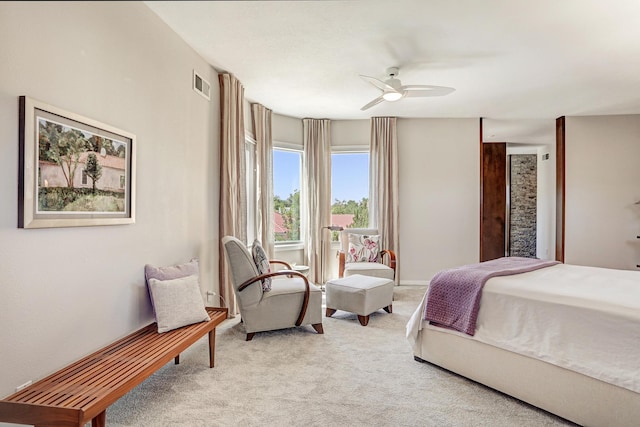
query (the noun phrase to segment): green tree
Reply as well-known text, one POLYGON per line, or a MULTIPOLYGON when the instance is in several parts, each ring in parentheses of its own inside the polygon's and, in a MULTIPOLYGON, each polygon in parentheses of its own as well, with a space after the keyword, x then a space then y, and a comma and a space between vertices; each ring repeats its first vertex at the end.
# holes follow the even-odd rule
MULTIPOLYGON (((352 214, 353 218, 352 223, 347 226, 351 228, 368 228, 369 223, 368 198, 363 198, 361 201, 357 202, 353 200, 335 200, 332 206, 332 214, 352 214)), ((332 241, 338 241, 339 237, 339 232, 332 232, 332 241)))
POLYGON ((101 178, 102 174, 102 166, 98 162, 96 155, 92 152, 88 154, 85 168, 85 172, 92 180, 92 191, 95 195, 96 186, 96 182, 101 178))
POLYGON ((300 190, 294 190, 294 192, 290 195, 288 199, 290 206, 287 214, 283 215, 285 222, 289 231, 289 240, 297 241, 300 240, 300 190))
POLYGON ((102 148, 104 148, 107 155, 116 156, 118 156, 118 153, 114 147, 113 142, 111 139, 104 138, 102 142, 102 148))
POLYGON ((292 194, 289 195, 287 199, 283 199, 276 195, 275 195, 273 200, 274 210, 282 215, 284 226, 288 231, 285 236, 276 236, 276 240, 281 241, 300 240, 300 191, 295 189, 292 194))
POLYGON ((63 132, 60 136, 57 146, 52 146, 50 150, 52 153, 52 157, 60 166, 67 181, 67 186, 74 189, 74 179, 77 168, 80 155, 85 151, 87 142, 83 134, 79 130, 69 129, 63 132))
POLYGON ((52 161, 58 164, 61 168, 66 181, 69 188, 74 188, 73 183, 80 155, 88 148, 88 142, 81 131, 64 127, 47 121, 40 121, 39 126, 39 159, 42 160, 52 161))
MULTIPOLYGON (((300 240, 300 190, 295 190, 287 199, 283 199, 276 195, 273 199, 274 212, 280 213, 283 218, 284 226, 288 231, 288 236, 276 236, 276 240, 300 240)), ((358 202, 351 200, 336 200, 332 206, 332 214, 353 214, 353 222, 349 227, 358 228, 367 228, 369 223, 368 198, 364 198, 358 202)), ((331 239, 338 240, 338 233, 335 231, 331 239)))
POLYGON ((358 203, 357 203, 353 212, 354 216, 353 221, 351 227, 356 228, 368 228, 369 224, 368 198, 364 198, 358 203))
POLYGON ((287 206, 287 202, 276 195, 274 195, 274 200, 273 204, 274 208, 274 211, 282 214, 287 206))
POLYGON ((363 198, 361 201, 357 202, 353 200, 335 200, 332 206, 332 214, 354 214, 353 222, 350 226, 354 228, 364 228, 368 227, 369 218, 368 205, 368 198, 363 198))
POLYGON ((56 124, 39 118, 39 130, 38 134, 39 142, 39 160, 55 162, 51 155, 51 147, 57 145, 63 130, 62 125, 56 124))
POLYGON ((92 152, 100 153, 104 139, 103 137, 95 135, 92 135, 87 141, 87 150, 94 151, 92 152))

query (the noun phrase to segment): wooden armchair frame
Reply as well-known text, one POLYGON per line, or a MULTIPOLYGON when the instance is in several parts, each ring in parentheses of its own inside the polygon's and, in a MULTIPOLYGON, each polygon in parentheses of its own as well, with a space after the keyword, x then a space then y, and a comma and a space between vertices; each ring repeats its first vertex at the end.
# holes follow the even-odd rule
MULTIPOLYGON (((309 283, 307 277, 300 273, 292 270, 281 270, 279 271, 260 275, 243 282, 238 288, 238 292, 241 292, 249 286, 266 278, 281 276, 286 276, 290 277, 297 276, 303 278, 305 285, 305 293, 302 306, 298 317, 295 324, 296 326, 300 326, 303 320, 307 310, 310 291, 309 283)), ((318 333, 322 333, 322 326, 320 323, 319 327, 313 326, 318 333)))

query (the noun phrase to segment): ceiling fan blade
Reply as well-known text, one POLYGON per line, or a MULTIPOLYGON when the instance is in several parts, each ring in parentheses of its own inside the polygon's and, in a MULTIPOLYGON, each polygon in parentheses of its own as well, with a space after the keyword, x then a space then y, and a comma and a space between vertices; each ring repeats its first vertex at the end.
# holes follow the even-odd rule
POLYGON ((362 75, 360 75, 360 77, 382 91, 396 91, 396 89, 382 81, 373 77, 366 76, 362 75))
POLYGON ((385 99, 381 96, 379 96, 372 101, 365 105, 361 108, 362 111, 366 110, 382 102, 385 99))
POLYGON ((447 95, 455 91, 455 89, 450 87, 439 86, 429 85, 405 85, 407 86, 402 86, 402 90, 404 90, 404 95, 407 97, 421 97, 442 96, 447 95))

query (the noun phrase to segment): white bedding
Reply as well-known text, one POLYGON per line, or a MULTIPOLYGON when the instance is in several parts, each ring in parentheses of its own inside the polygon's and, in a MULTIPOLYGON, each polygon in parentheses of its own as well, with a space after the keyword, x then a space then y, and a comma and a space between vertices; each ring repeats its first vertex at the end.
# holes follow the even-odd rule
POLYGON ((640 393, 640 272, 561 264, 522 274, 492 278, 485 284, 482 295, 475 337, 433 326, 422 320, 425 299, 418 307, 407 325, 407 337, 415 349, 418 331, 423 328, 430 328, 451 333, 545 361, 636 392, 640 393))

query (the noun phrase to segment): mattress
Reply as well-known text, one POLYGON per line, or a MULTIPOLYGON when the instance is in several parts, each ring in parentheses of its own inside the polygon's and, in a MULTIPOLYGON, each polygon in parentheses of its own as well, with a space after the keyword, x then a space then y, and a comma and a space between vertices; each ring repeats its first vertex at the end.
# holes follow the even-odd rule
POLYGON ((424 328, 439 330, 537 359, 640 393, 640 301, 640 272, 608 269, 560 264, 527 273, 492 278, 484 285, 474 337, 465 334, 433 326, 422 320, 426 295, 407 325, 407 337, 415 348, 418 331, 424 328))

